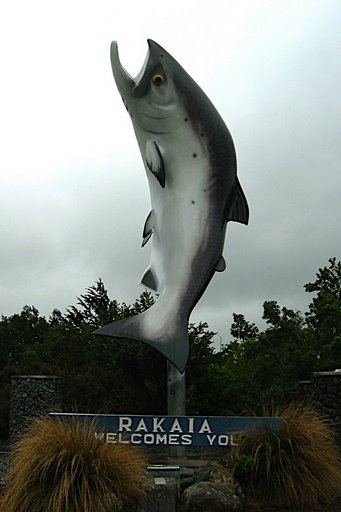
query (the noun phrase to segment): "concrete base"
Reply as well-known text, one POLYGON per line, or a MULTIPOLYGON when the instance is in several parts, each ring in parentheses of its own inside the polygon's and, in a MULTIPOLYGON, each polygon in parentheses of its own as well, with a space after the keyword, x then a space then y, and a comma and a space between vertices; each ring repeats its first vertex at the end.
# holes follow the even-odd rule
MULTIPOLYGON (((186 416, 186 395, 185 372, 180 373, 178 369, 168 361, 167 364, 167 412, 169 416, 186 416)), ((169 454, 173 457, 184 457, 186 453, 186 450, 184 446, 171 446, 169 449, 169 454)))

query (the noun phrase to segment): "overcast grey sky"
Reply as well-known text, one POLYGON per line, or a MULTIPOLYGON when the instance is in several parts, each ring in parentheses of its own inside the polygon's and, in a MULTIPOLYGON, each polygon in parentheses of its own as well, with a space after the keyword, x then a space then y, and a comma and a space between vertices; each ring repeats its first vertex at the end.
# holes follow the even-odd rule
POLYGON ((55 306, 62 311, 101 276, 112 298, 130 303, 140 294, 139 280, 148 263, 150 247, 140 248, 141 233, 149 207, 149 192, 141 158, 131 124, 113 80, 109 57, 110 41, 118 40, 122 64, 135 76, 143 64, 147 49, 146 39, 151 37, 173 55, 206 92, 221 114, 233 135, 238 157, 238 174, 250 206, 250 226, 230 223, 224 253, 228 270, 216 275, 190 318, 194 321, 204 320, 227 341, 233 312, 243 313, 249 320, 260 322, 263 300, 278 300, 282 306, 305 310, 311 298, 302 288, 332 256, 340 257, 341 183, 340 102, 341 4, 340 0, 227 0, 221 1, 177 0, 163 4, 159 1, 65 1, 20 0, 16 2, 2 2, 0 9, 0 52, 1 62, 0 103, 0 314, 9 315, 20 311, 24 304, 34 305, 47 317, 55 306))

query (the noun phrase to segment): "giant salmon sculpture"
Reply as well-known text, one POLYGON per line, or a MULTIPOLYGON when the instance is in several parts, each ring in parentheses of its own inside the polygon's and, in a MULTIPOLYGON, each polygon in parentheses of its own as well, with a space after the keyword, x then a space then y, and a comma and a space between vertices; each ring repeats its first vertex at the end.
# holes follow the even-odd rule
POLYGON ((96 334, 145 342, 159 351, 183 373, 189 352, 188 321, 191 312, 205 290, 215 272, 225 270, 225 262, 222 255, 227 221, 234 221, 247 224, 249 215, 247 202, 236 174, 236 156, 232 138, 223 120, 206 95, 174 58, 154 41, 148 40, 149 49, 145 63, 137 77, 133 79, 121 65, 116 41, 111 44, 111 63, 116 84, 131 118, 149 182, 151 201, 151 209, 143 229, 143 247, 150 239, 151 247, 150 265, 142 277, 141 284, 157 293, 159 298, 148 310, 135 316, 114 322, 95 331, 96 334))

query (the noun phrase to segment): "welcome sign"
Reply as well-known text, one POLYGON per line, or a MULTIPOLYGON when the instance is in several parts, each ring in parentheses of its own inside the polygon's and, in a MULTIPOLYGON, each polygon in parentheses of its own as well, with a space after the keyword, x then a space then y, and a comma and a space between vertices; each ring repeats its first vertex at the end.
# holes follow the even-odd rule
POLYGON ((107 443, 127 443, 135 445, 204 447, 229 446, 236 444, 235 437, 236 433, 247 431, 255 427, 266 426, 272 429, 278 429, 283 420, 279 418, 269 417, 241 417, 233 416, 229 417, 217 416, 163 416, 141 415, 116 415, 57 413, 50 413, 51 417, 69 421, 76 419, 82 422, 95 425, 95 436, 107 443))

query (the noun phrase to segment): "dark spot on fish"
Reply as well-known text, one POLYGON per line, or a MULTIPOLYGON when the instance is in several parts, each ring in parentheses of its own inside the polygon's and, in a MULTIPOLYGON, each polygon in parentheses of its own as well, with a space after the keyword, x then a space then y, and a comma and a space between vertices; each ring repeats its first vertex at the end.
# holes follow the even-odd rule
POLYGON ((195 154, 194 152, 193 157, 196 158, 197 156, 196 152, 195 154))
POLYGON ((160 54, 160 57, 163 58, 165 56, 162 54, 160 54))
POLYGON ((199 134, 203 137, 204 137, 204 133, 199 134))
POLYGON ((205 192, 208 190, 205 188, 202 190, 205 192))
POLYGON ((185 118, 184 121, 187 122, 188 122, 188 118, 185 118))
POLYGON ((195 201, 193 200, 190 202, 193 204, 195 204, 195 201))

